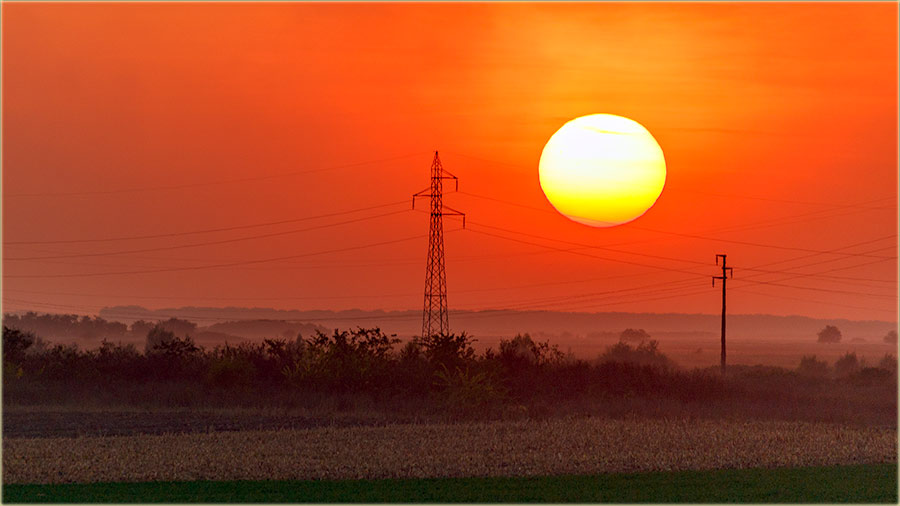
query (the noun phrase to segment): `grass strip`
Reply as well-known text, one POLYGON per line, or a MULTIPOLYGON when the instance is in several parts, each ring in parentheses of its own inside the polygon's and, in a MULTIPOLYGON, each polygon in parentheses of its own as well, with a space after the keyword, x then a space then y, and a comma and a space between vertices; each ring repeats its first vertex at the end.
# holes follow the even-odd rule
POLYGON ((709 503, 898 503, 898 468, 896 463, 846 466, 637 473, 577 476, 459 478, 311 481, 221 481, 63 484, 8 484, 3 486, 2 499, 4 503, 351 503, 451 503, 466 502, 489 503, 542 502, 611 503, 655 503, 678 502, 709 503))

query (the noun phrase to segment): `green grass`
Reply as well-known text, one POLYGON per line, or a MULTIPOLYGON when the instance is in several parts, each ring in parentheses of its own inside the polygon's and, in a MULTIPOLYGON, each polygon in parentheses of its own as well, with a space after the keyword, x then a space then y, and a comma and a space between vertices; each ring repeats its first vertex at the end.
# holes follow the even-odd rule
POLYGON ((341 502, 346 503, 522 502, 659 503, 663 502, 766 503, 898 503, 898 472, 897 463, 853 466, 669 472, 521 478, 471 478, 317 481, 272 481, 108 483, 40 485, 3 485, 2 500, 6 503, 42 502, 57 503, 113 502, 118 503, 198 502, 215 503, 341 502))

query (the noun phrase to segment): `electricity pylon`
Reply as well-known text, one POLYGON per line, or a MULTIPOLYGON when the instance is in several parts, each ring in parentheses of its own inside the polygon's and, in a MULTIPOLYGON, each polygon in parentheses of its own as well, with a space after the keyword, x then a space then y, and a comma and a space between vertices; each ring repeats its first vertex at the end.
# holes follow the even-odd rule
POLYGON ((465 227, 465 214, 443 205, 442 198, 442 180, 451 178, 458 190, 458 179, 443 168, 436 150, 431 168, 431 182, 430 187, 413 195, 413 209, 417 197, 430 197, 431 203, 428 256, 426 270, 422 332, 421 337, 428 337, 439 334, 449 334, 449 320, 447 298, 447 292, 442 219, 443 215, 458 215, 463 217, 463 227, 465 227))
POLYGON ((719 256, 722 258, 722 276, 712 276, 712 284, 715 288, 715 280, 718 279, 722 281, 722 305, 721 328, 721 369, 722 375, 725 375, 726 369, 726 339, 725 335, 726 329, 726 281, 729 276, 729 274, 733 276, 733 269, 729 267, 726 267, 726 254, 716 254, 716 264, 718 265, 719 256))

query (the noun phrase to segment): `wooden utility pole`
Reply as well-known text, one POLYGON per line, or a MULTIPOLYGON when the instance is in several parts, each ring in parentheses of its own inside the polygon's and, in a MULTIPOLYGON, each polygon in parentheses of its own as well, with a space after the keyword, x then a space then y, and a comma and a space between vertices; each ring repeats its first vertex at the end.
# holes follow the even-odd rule
POLYGON ((733 269, 726 266, 726 254, 716 254, 716 266, 720 256, 722 260, 722 276, 712 276, 712 284, 715 288, 715 280, 718 279, 722 281, 722 305, 721 328, 721 372, 724 377, 726 370, 726 283, 730 273, 733 278, 733 269))

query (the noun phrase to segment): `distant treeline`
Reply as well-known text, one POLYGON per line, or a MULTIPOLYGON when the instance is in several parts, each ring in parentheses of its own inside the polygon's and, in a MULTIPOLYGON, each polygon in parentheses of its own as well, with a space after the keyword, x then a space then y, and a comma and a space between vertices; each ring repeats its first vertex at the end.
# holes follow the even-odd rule
POLYGON ((81 342, 93 344, 103 340, 143 343, 151 329, 158 326, 180 337, 190 336, 196 341, 237 341, 244 338, 256 338, 276 336, 293 340, 298 334, 310 335, 325 328, 312 324, 270 320, 229 321, 202 327, 191 321, 174 317, 158 321, 138 320, 128 325, 114 321, 109 321, 101 317, 81 316, 74 314, 42 314, 34 312, 29 312, 22 314, 4 314, 2 323, 11 328, 33 333, 41 338, 35 343, 37 347, 46 346, 46 341, 81 342))
POLYGON ((145 350, 105 340, 95 350, 60 344, 36 348, 37 337, 32 333, 3 326, 4 398, 23 400, 17 386, 56 383, 66 389, 95 388, 99 390, 132 386, 177 383, 208 394, 245 392, 258 398, 281 392, 341 394, 363 394, 382 400, 394 397, 428 399, 449 408, 477 413, 503 405, 515 405, 540 400, 550 404, 578 398, 638 397, 692 403, 728 398, 784 399, 791 402, 797 394, 819 396, 828 385, 885 386, 896 413, 896 357, 886 356, 876 367, 867 367, 849 353, 832 366, 813 357, 805 357, 794 371, 768 367, 731 367, 735 381, 723 379, 717 368, 687 371, 679 369, 661 352, 656 340, 618 341, 594 361, 576 360, 546 342, 536 342, 527 334, 500 341, 499 348, 476 354, 472 346, 473 339, 464 333, 417 338, 399 347, 399 340, 377 328, 318 332, 311 338, 275 339, 205 348, 196 344, 189 336, 181 337, 163 322, 148 329, 145 350))

